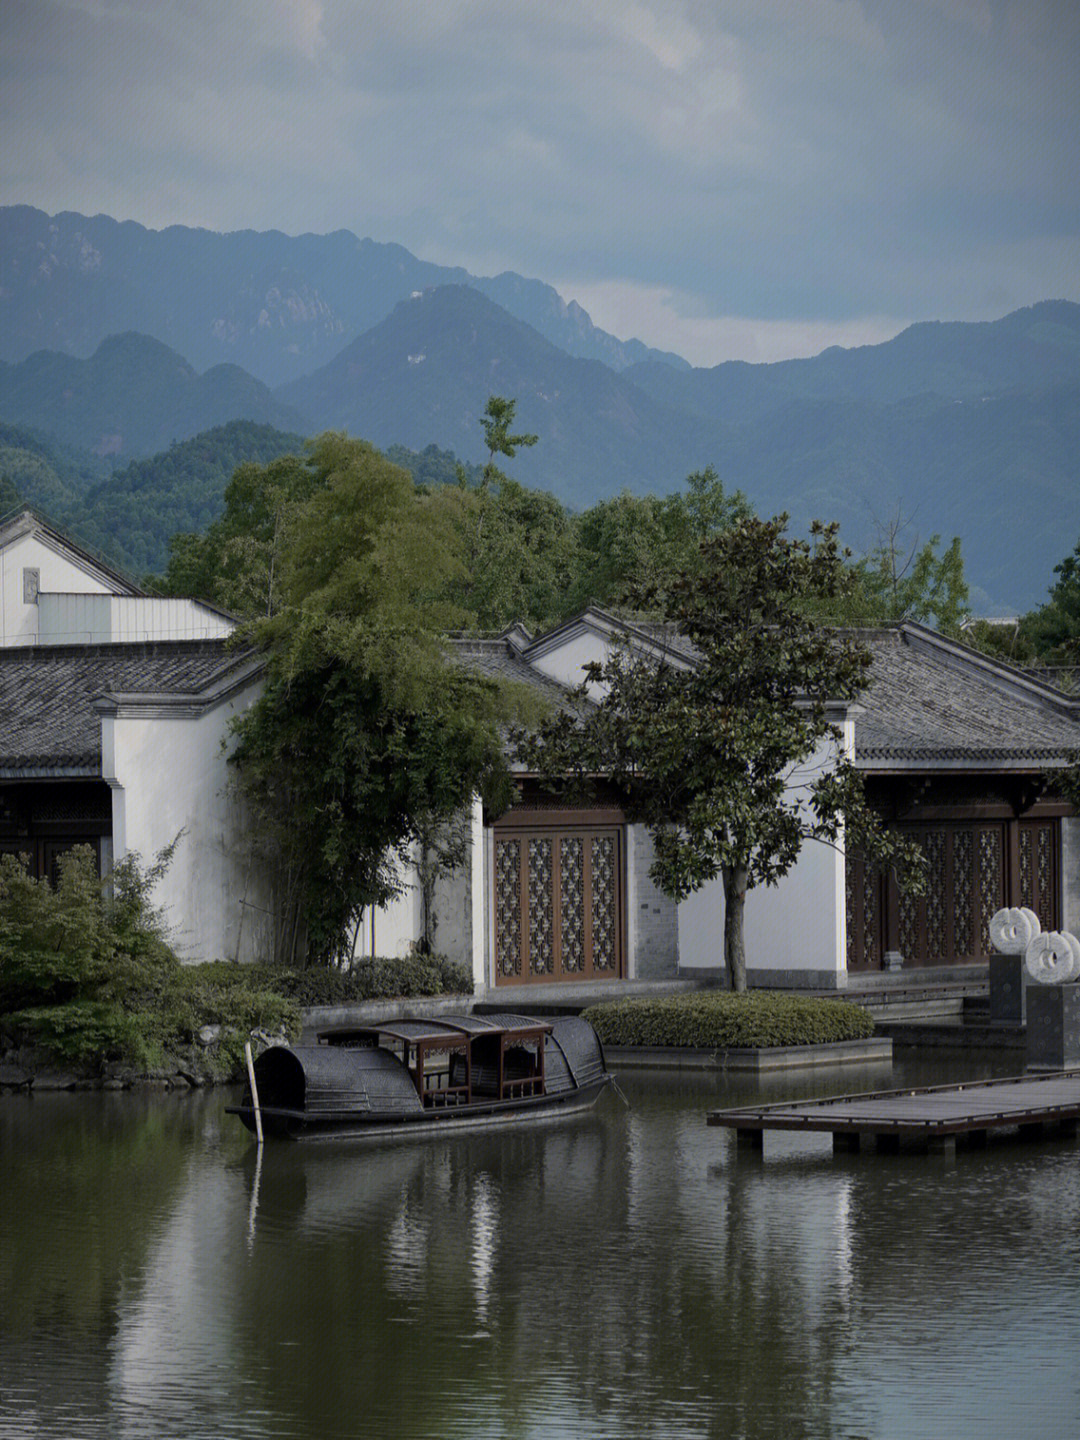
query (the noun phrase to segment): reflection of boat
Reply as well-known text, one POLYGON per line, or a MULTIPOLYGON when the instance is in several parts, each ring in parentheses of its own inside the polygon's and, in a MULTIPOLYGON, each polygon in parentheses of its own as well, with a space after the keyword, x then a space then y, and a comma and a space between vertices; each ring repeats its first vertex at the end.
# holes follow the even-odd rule
MULTIPOLYGON (((516 1014, 397 1019, 369 1026, 323 1031, 314 1047, 270 1047, 255 1062, 255 1086, 264 1134, 287 1138, 399 1138, 529 1121, 589 1108, 609 1082, 601 1045, 590 1025, 576 1016, 547 1022, 516 1014)), ((250 1086, 241 1105, 228 1107, 253 1132, 256 1128, 256 1114, 250 1086)))

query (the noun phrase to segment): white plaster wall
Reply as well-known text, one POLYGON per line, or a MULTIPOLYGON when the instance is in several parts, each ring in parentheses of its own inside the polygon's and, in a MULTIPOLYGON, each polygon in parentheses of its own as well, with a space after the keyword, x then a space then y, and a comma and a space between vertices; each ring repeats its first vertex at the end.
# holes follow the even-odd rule
POLYGON ((565 643, 530 660, 532 666, 546 676, 568 687, 577 687, 585 681, 584 666, 593 662, 605 662, 612 647, 607 637, 593 630, 586 630, 568 638, 565 643))
POLYGON ((37 604, 27 604, 23 599, 23 569, 37 569, 39 573, 39 590, 103 595, 111 592, 109 586, 89 573, 84 567, 59 552, 33 533, 15 537, 0 550, 0 644, 7 646, 33 644, 38 638, 39 611, 37 604))
MULTIPOLYGON (((803 846, 794 868, 774 886, 755 887, 747 895, 745 909, 746 964, 752 983, 756 971, 765 983, 790 978, 797 984, 801 973, 808 985, 842 985, 846 972, 845 862, 842 848, 809 839, 803 846)), ((682 970, 715 969, 723 965, 724 900, 722 882, 717 879, 686 899, 678 907, 679 966, 682 970)), ((790 776, 792 803, 800 803, 801 786, 834 761, 835 746, 823 746, 808 763, 790 776)), ((842 748, 849 751, 853 741, 853 720, 842 724, 842 748)))
MULTIPOLYGON (((477 799, 470 808, 467 859, 461 866, 436 881, 434 904, 436 923, 434 946, 438 953, 471 971, 477 988, 485 984, 485 956, 484 933, 486 894, 482 803, 477 799)), ((353 954, 357 957, 402 956, 410 953, 422 935, 422 907, 415 869, 406 874, 407 889, 387 906, 366 910, 353 954)))
POLYGON ((116 642, 164 639, 199 639, 224 638, 231 634, 234 627, 231 621, 190 599, 154 597, 114 597, 111 602, 111 637, 116 642))
POLYGON ((233 630, 232 622, 191 600, 154 597, 132 597, 42 592, 38 602, 38 644, 93 644, 146 641, 226 638, 233 630))
MULTIPOLYGON (((770 971, 776 980, 790 972, 804 975, 808 984, 828 983, 825 976, 840 977, 846 969, 844 961, 844 872, 842 855, 820 842, 807 841, 794 868, 774 887, 757 887, 747 894, 744 919, 747 968, 752 978, 758 971, 766 981, 770 971)), ((717 969, 723 966, 724 899, 722 883, 716 879, 678 906, 679 969, 717 969)))
POLYGON ((114 598, 106 594, 50 593, 42 592, 38 601, 38 643, 45 645, 87 645, 107 643, 112 638, 112 623, 111 606, 114 598))
POLYGON ((409 888, 386 906, 369 908, 365 911, 354 951, 354 958, 399 957, 409 954, 420 934, 421 909, 419 892, 411 882, 409 888))
POLYGON ((103 721, 103 776, 113 787, 115 860, 135 850, 147 864, 183 830, 171 865, 153 898, 164 909, 171 940, 181 958, 189 962, 223 959, 248 961, 268 958, 272 928, 266 886, 244 840, 246 827, 243 806, 231 791, 225 751, 229 720, 256 692, 254 687, 245 695, 197 715, 105 717, 103 721))

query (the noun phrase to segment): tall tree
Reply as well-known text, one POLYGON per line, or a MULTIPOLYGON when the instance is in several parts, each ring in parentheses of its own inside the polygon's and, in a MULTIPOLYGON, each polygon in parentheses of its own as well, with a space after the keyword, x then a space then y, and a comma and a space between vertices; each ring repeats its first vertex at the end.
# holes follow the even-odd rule
MULTIPOLYGON (((500 726, 525 713, 524 702, 497 682, 456 666, 442 636, 460 617, 449 597, 462 567, 458 536, 446 503, 449 491, 419 492, 410 477, 366 443, 331 433, 314 442, 307 460, 307 498, 290 500, 274 520, 260 504, 251 511, 256 541, 274 552, 273 602, 249 632, 267 655, 266 681, 260 699, 237 721, 233 761, 277 877, 278 957, 328 963, 349 952, 359 912, 401 892, 415 847, 480 792, 495 809, 508 803, 513 790, 504 760, 500 726)), ((266 555, 261 549, 257 574, 267 576, 266 555)))
POLYGON ((939 534, 922 543, 919 535, 910 536, 911 523, 897 512, 887 524, 878 524, 878 542, 867 554, 852 564, 852 582, 837 598, 809 602, 811 610, 822 622, 851 625, 885 625, 907 620, 928 624, 948 635, 957 636, 968 613, 969 595, 959 537, 955 537, 942 552, 939 534))
POLYGON ((1055 582, 1050 589, 1048 601, 1021 619, 1020 638, 1024 652, 1033 653, 1045 664, 1074 666, 1080 663, 1080 541, 1073 551, 1054 567, 1055 582))
POLYGON ((627 646, 589 669, 585 689, 594 701, 582 720, 568 712, 549 718, 532 734, 519 737, 521 757, 555 784, 570 776, 585 786, 592 776, 607 776, 619 787, 631 818, 648 826, 656 849, 651 874, 664 893, 680 901, 709 881, 721 877, 725 899, 724 958, 733 989, 746 988, 744 905, 748 889, 775 882, 790 870, 807 838, 862 848, 881 861, 917 866, 916 853, 878 825, 863 796, 861 777, 841 751, 833 704, 854 700, 866 682, 870 656, 852 637, 822 628, 805 614, 807 602, 837 602, 854 581, 836 542, 836 526, 813 526, 810 542, 787 538, 785 515, 773 520, 743 519, 704 542, 695 567, 630 589, 636 607, 659 613, 680 643, 658 657, 627 646))
POLYGON ((685 493, 677 492, 665 497, 632 495, 627 492, 589 508, 577 518, 578 564, 571 609, 578 609, 589 603, 607 604, 623 602, 629 586, 644 584, 677 570, 692 570, 700 563, 700 544, 753 512, 742 491, 727 493, 713 466, 687 476, 685 493))
POLYGON ((513 424, 517 400, 491 395, 488 400, 480 423, 484 431, 489 457, 481 482, 486 486, 503 478, 495 463, 496 454, 513 459, 518 448, 534 446, 540 438, 535 434, 528 433, 512 434, 509 427, 513 424))

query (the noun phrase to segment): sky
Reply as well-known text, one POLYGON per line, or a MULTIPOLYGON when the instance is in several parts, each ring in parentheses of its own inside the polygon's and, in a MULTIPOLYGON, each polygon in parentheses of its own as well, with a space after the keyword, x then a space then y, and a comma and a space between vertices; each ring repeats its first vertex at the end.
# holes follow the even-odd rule
POLYGON ((698 366, 734 359, 768 361, 886 339, 916 320, 990 320, 1042 299, 1080 299, 1080 0, 524 0, 0 0, 0 203, 112 216, 145 224, 324 233, 339 229, 402 245, 422 258, 488 275, 510 270, 549 282, 611 333, 678 352, 698 366))

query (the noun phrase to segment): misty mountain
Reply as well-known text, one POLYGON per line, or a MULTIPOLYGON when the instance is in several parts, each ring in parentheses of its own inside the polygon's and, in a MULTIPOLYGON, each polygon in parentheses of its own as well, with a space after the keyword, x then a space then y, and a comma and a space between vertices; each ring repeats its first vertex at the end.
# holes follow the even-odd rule
POLYGON ((480 418, 489 395, 496 393, 517 399, 515 428, 539 434, 539 445, 519 451, 512 466, 516 480, 554 492, 562 501, 578 508, 627 487, 638 492, 669 490, 684 478, 692 458, 707 449, 691 436, 708 428, 686 420, 598 362, 571 358, 532 329, 467 286, 447 286, 424 292, 400 304, 389 316, 309 377, 278 389, 277 398, 308 417, 312 430, 345 429, 384 448, 396 442, 417 450, 431 441, 474 463, 486 458, 480 418))
POLYGON ((86 358, 109 336, 131 330, 151 336, 180 353, 200 371, 228 361, 273 386, 297 378, 326 362, 355 337, 375 325, 413 291, 449 283, 473 286, 571 355, 599 360, 616 370, 651 359, 685 367, 687 362, 634 341, 623 342, 595 327, 580 305, 564 302, 551 286, 508 272, 492 278, 472 277, 465 269, 425 263, 400 246, 363 239, 343 230, 325 236, 246 231, 224 234, 173 225, 159 232, 104 216, 87 217, 69 212, 52 217, 28 206, 0 207, 0 359, 17 363, 41 348, 86 358))
POLYGON ((104 340, 89 360, 42 350, 17 365, 0 364, 0 420, 45 431, 64 443, 117 459, 153 454, 172 443, 237 418, 289 429, 297 429, 299 417, 275 399, 266 387, 235 365, 217 365, 200 376, 184 358, 157 340, 131 332, 104 340))
MULTIPOLYGON (((518 308, 513 315, 461 272, 424 265, 403 250, 350 236, 219 235, 176 228, 157 233, 102 217, 48 216, 20 207, 0 212, 0 339, 10 355, 43 336, 54 349, 0 366, 0 420, 48 433, 54 443, 91 450, 114 465, 237 419, 300 435, 340 427, 382 446, 441 447, 474 464, 485 458, 479 415, 492 392, 517 399, 517 425, 541 438, 508 466, 516 478, 579 508, 621 491, 668 493, 691 471, 711 464, 763 514, 787 510, 800 531, 813 518, 840 519, 847 544, 861 552, 898 516, 912 521, 908 535, 960 535, 977 609, 1026 609, 1043 599, 1054 567, 1080 535, 1080 305, 1048 301, 992 322, 916 324, 886 344, 825 352, 811 359, 759 365, 731 362, 699 371, 641 358, 638 350, 605 337, 546 286, 509 275, 482 283, 518 308), (273 392, 236 365, 194 368, 223 351, 297 377, 273 392), (72 355, 117 318, 127 324, 155 322, 157 338, 129 333, 109 336, 86 361, 72 355), (193 348, 167 347, 160 334, 185 335, 193 348), (429 284, 450 274, 469 284, 429 284), (539 312, 546 332, 521 317, 539 312)), ((43 470, 24 446, 9 462, 30 487, 61 499, 69 482, 43 470)), ((95 533, 134 521, 102 491, 95 533)), ((206 513, 215 479, 167 512, 176 516, 206 513)), ((159 553, 161 537, 152 525, 131 554, 159 553)), ((151 509, 150 489, 131 500, 151 509)))
POLYGON ((683 372, 649 362, 631 367, 624 376, 659 401, 692 415, 738 425, 750 423, 793 400, 898 402, 928 393, 955 400, 974 400, 1015 389, 1037 391, 1080 381, 1080 304, 1050 300, 990 322, 929 322, 912 325, 888 342, 846 349, 832 347, 812 358, 762 364, 734 362, 683 372))

